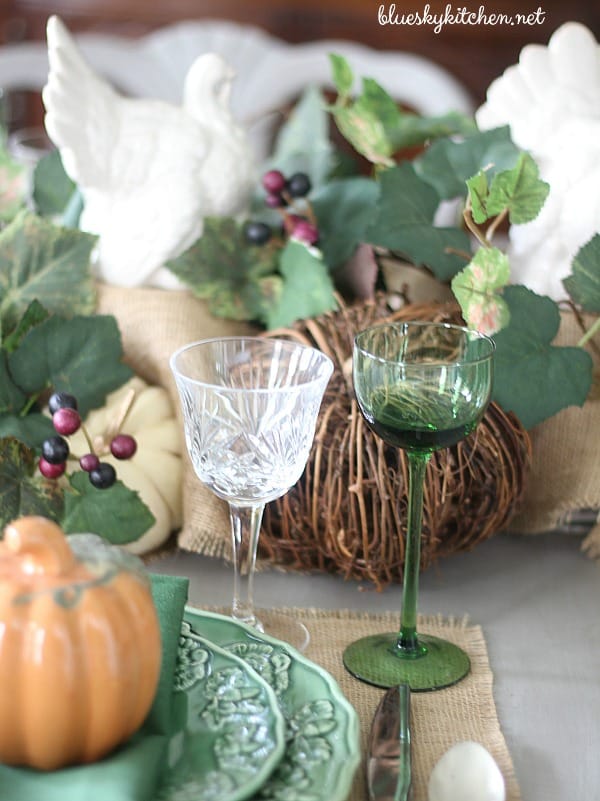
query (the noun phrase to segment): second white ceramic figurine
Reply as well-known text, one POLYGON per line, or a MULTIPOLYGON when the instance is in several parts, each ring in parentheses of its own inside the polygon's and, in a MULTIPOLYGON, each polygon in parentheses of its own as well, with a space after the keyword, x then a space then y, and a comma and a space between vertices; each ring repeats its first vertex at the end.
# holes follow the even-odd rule
POLYGON ((59 150, 65 170, 81 190, 85 204, 80 223, 82 229, 99 236, 96 269, 99 280, 123 286, 177 286, 176 278, 162 265, 181 253, 201 237, 204 217, 234 215, 245 207, 254 184, 254 163, 245 132, 236 123, 230 111, 230 93, 234 72, 225 60, 214 52, 200 55, 191 66, 185 80, 182 107, 159 100, 123 97, 90 67, 81 54, 74 39, 59 18, 52 15, 47 26, 49 73, 43 96, 47 133, 59 150))

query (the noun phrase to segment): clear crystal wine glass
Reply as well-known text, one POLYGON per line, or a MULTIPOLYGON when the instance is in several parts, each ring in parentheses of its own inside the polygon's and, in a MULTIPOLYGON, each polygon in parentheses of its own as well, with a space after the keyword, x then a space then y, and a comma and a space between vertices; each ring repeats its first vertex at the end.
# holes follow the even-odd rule
POLYGON ((253 597, 253 582, 258 541, 265 504, 285 494, 302 477, 313 441, 318 413, 325 389, 333 370, 333 362, 319 350, 286 340, 257 337, 224 337, 187 344, 172 355, 170 363, 178 389, 183 412, 185 438, 190 458, 198 478, 229 505, 233 548, 234 578, 232 608, 232 618, 286 641, 301 650, 308 644, 309 636, 304 625, 272 610, 263 611, 261 621, 256 618, 253 597))
POLYGON ((359 333, 355 339, 353 357, 353 379, 356 398, 362 415, 373 432, 387 443, 405 451, 408 464, 408 510, 400 632, 368 636, 350 644, 344 652, 343 661, 348 671, 361 680, 383 688, 407 682, 413 691, 434 690, 454 684, 465 676, 470 668, 469 657, 462 649, 443 639, 417 633, 417 605, 424 482, 426 467, 433 451, 454 445, 474 431, 486 409, 491 393, 494 344, 489 337, 462 327, 441 323, 408 322, 377 325, 359 333))

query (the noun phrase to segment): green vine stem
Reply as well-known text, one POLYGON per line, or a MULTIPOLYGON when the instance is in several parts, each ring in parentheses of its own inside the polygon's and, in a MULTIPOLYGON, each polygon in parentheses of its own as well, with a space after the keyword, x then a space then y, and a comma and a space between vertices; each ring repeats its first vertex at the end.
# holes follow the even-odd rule
POLYGON ((587 331, 577 344, 580 347, 584 347, 600 330, 600 316, 594 323, 587 331))

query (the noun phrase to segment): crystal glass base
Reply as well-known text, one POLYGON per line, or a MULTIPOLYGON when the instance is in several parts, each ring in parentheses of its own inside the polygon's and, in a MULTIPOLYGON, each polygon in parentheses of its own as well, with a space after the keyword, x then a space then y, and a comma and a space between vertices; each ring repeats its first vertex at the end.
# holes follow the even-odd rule
POLYGON ((399 633, 387 633, 364 637, 350 644, 344 651, 343 660, 346 669, 356 678, 379 687, 388 688, 403 683, 408 683, 412 691, 432 691, 453 685, 465 677, 470 669, 470 661, 468 655, 457 646, 441 638, 425 635, 418 635, 419 650, 415 653, 400 653, 397 647, 399 633))
MULTIPOLYGON (((286 644, 301 652, 305 651, 310 641, 310 635, 308 630, 304 624, 292 617, 284 613, 268 609, 261 608, 256 610, 256 616, 254 626, 257 630, 286 644)), ((238 621, 243 622, 249 623, 246 621, 238 621)))

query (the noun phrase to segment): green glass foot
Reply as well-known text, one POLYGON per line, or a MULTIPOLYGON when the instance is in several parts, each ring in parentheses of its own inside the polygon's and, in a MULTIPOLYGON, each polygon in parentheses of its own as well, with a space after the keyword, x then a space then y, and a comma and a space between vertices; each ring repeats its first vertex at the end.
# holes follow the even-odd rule
POLYGON ((381 687, 387 688, 402 683, 408 683, 412 691, 428 691, 441 689, 455 684, 467 675, 470 669, 470 661, 468 655, 457 646, 441 638, 425 635, 419 635, 418 640, 422 653, 415 655, 401 655, 396 648, 398 633, 389 633, 369 636, 351 643, 345 650, 343 656, 344 665, 351 674, 362 681, 381 687))

